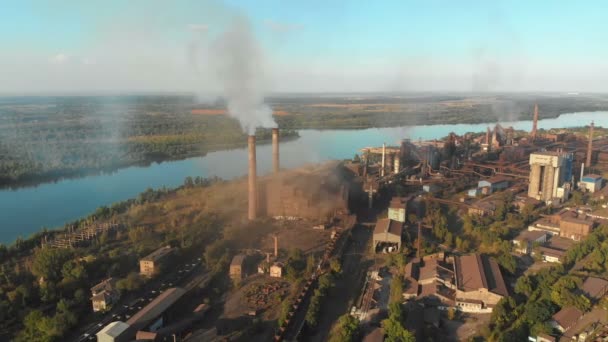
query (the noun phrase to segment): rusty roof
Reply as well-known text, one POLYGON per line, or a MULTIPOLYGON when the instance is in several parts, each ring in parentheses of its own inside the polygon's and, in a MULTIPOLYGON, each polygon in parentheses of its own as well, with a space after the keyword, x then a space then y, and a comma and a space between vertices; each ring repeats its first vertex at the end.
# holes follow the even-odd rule
POLYGON ((456 267, 458 286, 462 291, 473 291, 484 288, 494 293, 504 296, 508 296, 508 292, 498 265, 495 260, 476 254, 456 257, 456 267))
POLYGON ((593 299, 599 300, 608 287, 608 281, 600 278, 593 277, 589 277, 582 283, 581 289, 586 295, 593 299))
POLYGON ((374 230, 374 234, 391 234, 396 235, 400 237, 402 236, 402 231, 403 227, 401 222, 385 218, 386 219, 381 219, 377 222, 374 230))
POLYGON ((573 326, 583 315, 581 311, 574 307, 566 307, 561 310, 552 316, 553 320, 559 324, 565 330, 573 326))

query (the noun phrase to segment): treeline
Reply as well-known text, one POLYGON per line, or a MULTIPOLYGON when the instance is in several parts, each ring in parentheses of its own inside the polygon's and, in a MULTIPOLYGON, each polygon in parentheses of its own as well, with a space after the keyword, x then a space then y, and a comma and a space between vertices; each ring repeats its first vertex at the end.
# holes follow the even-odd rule
MULTIPOLYGON (((149 96, 145 97, 65 97, 4 99, 0 104, 0 187, 25 185, 103 171, 111 171, 123 167, 203 155, 211 151, 246 146, 246 137, 237 121, 227 116, 213 115, 193 115, 191 111, 194 105, 192 98, 175 96, 149 96)), ((262 129, 257 132, 258 141, 269 141, 271 137, 270 129, 262 129)), ((285 138, 297 137, 297 132, 284 129, 281 136, 285 138)))

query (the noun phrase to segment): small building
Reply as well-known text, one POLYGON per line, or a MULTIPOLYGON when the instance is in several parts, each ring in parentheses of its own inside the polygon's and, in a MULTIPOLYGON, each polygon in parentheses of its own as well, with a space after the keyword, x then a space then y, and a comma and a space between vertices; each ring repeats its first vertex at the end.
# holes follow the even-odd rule
POLYGON ((140 274, 147 277, 151 277, 160 272, 163 265, 171 255, 173 253, 174 249, 169 246, 164 246, 151 253, 145 257, 140 260, 140 274))
POLYGON ((400 251, 402 241, 403 223, 387 218, 385 219, 380 219, 376 224, 373 235, 373 247, 376 252, 383 250, 390 251, 400 251))
POLYGON ((560 236, 568 238, 577 241, 579 241, 587 237, 591 232, 595 223, 591 219, 575 217, 563 217, 560 221, 560 236))
POLYGON ((471 215, 486 216, 490 216, 494 215, 496 211, 497 205, 501 204, 499 199, 494 200, 482 199, 474 203, 469 207, 468 212, 471 215))
POLYGON ((563 333, 564 332, 574 326, 577 322, 584 314, 578 309, 574 307, 566 307, 561 310, 552 316, 552 320, 550 322, 551 326, 556 329, 563 333))
POLYGON ((563 259, 565 256, 566 252, 561 250, 551 248, 542 246, 538 248, 538 252, 544 262, 558 263, 562 263, 563 259))
POLYGON ((131 340, 130 331, 130 325, 121 321, 116 321, 108 324, 101 330, 96 334, 98 342, 126 342, 131 340))
POLYGON ((246 276, 245 271, 245 267, 246 255, 244 254, 239 254, 235 256, 234 256, 231 262, 229 270, 230 277, 234 280, 241 280, 246 276))
POLYGON ((544 203, 536 199, 530 197, 520 196, 516 196, 513 202, 513 205, 516 211, 520 213, 522 212, 524 208, 528 207, 532 209, 535 209, 539 207, 544 203))
POLYGON ((509 184, 509 179, 506 178, 501 176, 496 176, 485 180, 480 180, 478 183, 478 188, 485 188, 489 189, 487 190, 488 194, 508 188, 509 184))
POLYGON ((481 193, 481 189, 479 188, 472 188, 474 189, 470 189, 467 191, 467 195, 470 197, 476 197, 480 195, 481 193))
POLYGON ((112 278, 108 278, 91 288, 91 292, 92 296, 91 298, 93 310, 94 312, 105 311, 120 298, 120 292, 116 288, 116 281, 112 278))
POLYGON ((514 249, 518 252, 524 254, 530 254, 535 243, 536 244, 542 244, 546 242, 547 238, 547 233, 543 231, 534 231, 524 230, 515 238, 512 241, 516 248, 514 249))
POLYGON ((589 191, 587 192, 594 193, 600 190, 602 186, 603 179, 602 176, 595 174, 589 174, 587 175, 582 177, 581 181, 578 183, 579 187, 579 189, 589 191))
POLYGON ((581 287, 581 291, 593 302, 597 302, 603 297, 605 296, 608 291, 608 281, 600 278, 594 277, 587 277, 583 283, 581 287))
POLYGON ((388 218, 402 223, 406 223, 407 203, 407 199, 403 197, 393 197, 390 203, 388 211, 388 218))
POLYGON ((283 269, 284 267, 282 263, 276 262, 270 267, 270 271, 269 273, 270 277, 280 278, 282 277, 283 269))

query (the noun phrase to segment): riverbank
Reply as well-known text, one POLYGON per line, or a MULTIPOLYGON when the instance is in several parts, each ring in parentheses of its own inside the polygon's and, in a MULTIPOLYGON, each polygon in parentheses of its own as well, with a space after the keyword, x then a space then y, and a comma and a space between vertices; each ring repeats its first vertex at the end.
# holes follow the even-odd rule
MULTIPOLYGON (((241 177, 247 173, 247 148, 239 149, 211 152, 204 156, 153 164, 147 167, 130 166, 111 173, 72 179, 66 179, 33 187, 0 191, 0 237, 0 242, 13 243, 19 236, 25 237, 44 228, 62 227, 66 223, 88 215, 99 207, 133 198, 147 189, 175 188, 182 185, 187 176, 209 178, 216 176, 228 180, 241 177)), ((402 138, 417 140, 439 139, 450 133, 482 132, 486 130, 487 124, 470 125, 460 124, 456 125, 428 125, 358 130, 306 130, 298 131, 300 138, 283 142, 280 147, 281 168, 294 168, 310 163, 351 158, 366 146, 397 145, 402 138)), ((581 127, 594 120, 597 127, 608 127, 608 112, 592 113, 575 113, 563 115, 558 118, 539 120, 538 129, 581 127)), ((258 174, 262 175, 272 170, 272 150, 270 144, 261 145, 257 147, 258 174)), ((505 122, 504 127, 512 126, 517 130, 529 131, 532 126, 532 121, 505 122)))

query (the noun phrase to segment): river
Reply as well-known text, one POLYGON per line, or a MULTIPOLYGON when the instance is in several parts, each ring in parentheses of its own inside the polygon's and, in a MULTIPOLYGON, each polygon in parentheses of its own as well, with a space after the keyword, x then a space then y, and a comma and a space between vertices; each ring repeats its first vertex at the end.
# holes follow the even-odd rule
MULTIPOLYGON (((53 183, 47 183, 34 187, 0 191, 0 243, 13 243, 19 236, 26 237, 44 227, 53 228, 87 215, 94 211, 98 207, 134 197, 147 188, 174 187, 182 184, 186 176, 218 177, 229 179, 242 176, 246 173, 247 165, 246 148, 209 153, 207 156, 153 164, 147 167, 129 167, 110 173, 74 179, 66 179, 53 183)), ((397 145, 402 138, 409 138, 413 140, 442 138, 452 131, 458 134, 485 131, 488 124, 458 124, 456 125, 437 125, 407 126, 392 128, 377 128, 358 130, 301 130, 299 139, 283 143, 280 147, 281 167, 287 168, 334 159, 350 158, 362 148, 367 146, 380 145, 384 142, 397 145)), ((539 128, 552 128, 584 126, 594 120, 597 126, 608 127, 608 112, 562 114, 559 118, 539 120, 539 128)), ((262 174, 271 170, 271 145, 257 145, 258 172, 262 174)), ((531 130, 532 121, 502 122, 503 127, 512 126, 517 129, 531 130)))

